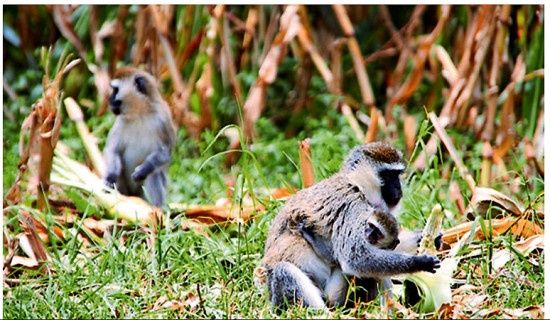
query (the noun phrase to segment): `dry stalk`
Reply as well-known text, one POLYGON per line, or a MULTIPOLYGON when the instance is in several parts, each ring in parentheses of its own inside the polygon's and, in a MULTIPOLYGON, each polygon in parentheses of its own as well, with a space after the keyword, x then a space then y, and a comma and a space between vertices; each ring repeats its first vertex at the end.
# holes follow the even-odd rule
POLYGON ((342 46, 344 43, 344 39, 338 39, 333 42, 331 49, 331 69, 332 77, 333 81, 328 86, 330 93, 337 94, 341 93, 341 89, 342 77, 341 75, 342 71, 341 63, 342 51, 342 46))
POLYGON ((436 55, 442 66, 442 73, 443 77, 447 80, 451 87, 458 81, 459 77, 458 71, 455 66, 452 60, 447 52, 443 47, 439 45, 435 45, 435 51, 436 55))
POLYGON ((299 153, 300 165, 302 173, 303 185, 303 189, 315 184, 315 180, 313 167, 311 161, 310 138, 306 138, 305 140, 299 142, 299 153))
POLYGON ((491 174, 492 160, 493 150, 489 142, 485 141, 483 144, 482 153, 482 160, 480 176, 480 187, 490 187, 491 183, 491 174))
POLYGON ((242 49, 243 52, 241 56, 240 66, 242 67, 248 65, 248 53, 250 45, 255 36, 255 31, 254 33, 255 28, 259 21, 259 12, 258 5, 254 5, 249 8, 248 14, 245 24, 246 22, 245 30, 248 31, 243 34, 242 49))
MULTIPOLYGON (((223 25, 219 29, 222 48, 222 57, 225 57, 225 59, 229 75, 229 78, 232 85, 235 97, 239 106, 242 105, 243 100, 241 90, 241 86, 239 81, 236 75, 237 74, 235 66, 233 62, 234 60, 230 51, 230 46, 228 24, 227 20, 223 19, 223 25)), ((221 14, 219 12, 217 18, 219 24, 221 18, 221 14)), ((216 15, 218 5, 214 11, 216 15)))
POLYGON ((354 68, 357 76, 363 101, 370 109, 374 108, 375 100, 372 89, 365 66, 363 62, 363 58, 357 41, 354 35, 354 30, 345 8, 343 5, 334 4, 332 6, 340 25, 348 41, 348 48, 352 56, 354 64, 354 68))
POLYGON ((438 120, 436 115, 432 112, 427 115, 434 127, 434 129, 441 141, 446 148, 458 169, 460 174, 466 181, 471 192, 475 191, 476 184, 473 178, 464 165, 459 157, 457 152, 449 137, 446 133, 445 130, 438 120))
POLYGON ((490 46, 488 45, 493 41, 495 25, 495 8, 492 6, 482 6, 480 9, 481 12, 480 16, 484 19, 482 24, 483 28, 479 30, 479 32, 474 35, 476 40, 475 45, 474 65, 469 73, 469 76, 465 86, 455 105, 453 112, 451 112, 452 118, 451 122, 459 125, 459 126, 463 124, 468 106, 474 91, 474 88, 480 75, 481 68, 483 65, 490 46))
POLYGON ((400 104, 407 100, 417 89, 421 80, 426 61, 428 57, 433 44, 447 22, 450 15, 450 11, 451 7, 448 5, 441 5, 442 15, 433 31, 424 39, 419 48, 414 59, 414 65, 410 75, 405 82, 399 89, 391 100, 386 109, 386 121, 390 124, 394 122, 392 114, 393 108, 396 104, 400 104))
POLYGON ((488 91, 489 95, 487 103, 487 110, 486 108, 487 116, 484 122, 485 124, 482 133, 482 139, 485 141, 492 141, 494 133, 495 118, 497 106, 497 96, 502 65, 505 50, 507 33, 508 33, 508 28, 506 24, 501 21, 507 21, 510 15, 510 5, 504 5, 501 7, 497 7, 496 15, 499 17, 497 24, 497 30, 493 47, 491 67, 489 74, 489 86, 488 91))
POLYGON ((49 190, 50 182, 50 174, 52 167, 53 153, 60 133, 61 121, 59 110, 61 93, 59 90, 61 80, 63 75, 80 62, 80 59, 70 61, 71 56, 62 55, 54 76, 53 80, 49 78, 49 65, 51 50, 47 51, 44 49, 42 52, 42 58, 45 63, 45 74, 43 78, 43 83, 44 91, 43 96, 36 104, 36 109, 40 128, 37 136, 39 149, 38 181, 37 194, 37 205, 39 209, 43 211, 47 209, 47 194, 49 190))
POLYGON ((155 5, 149 5, 148 9, 152 18, 153 26, 154 26, 161 45, 163 49, 165 56, 165 61, 168 67, 171 77, 173 88, 176 93, 182 93, 185 86, 177 65, 172 49, 167 36, 167 27, 165 23, 161 13, 159 12, 162 8, 155 5))
POLYGON ((404 119, 403 132, 404 130, 406 149, 406 153, 409 157, 411 155, 414 149, 416 141, 417 136, 416 135, 417 126, 417 122, 415 117, 410 115, 405 115, 404 119))
POLYGON ((127 45, 126 40, 123 36, 124 30, 124 23, 126 19, 128 11, 128 5, 120 5, 119 11, 112 36, 110 40, 110 46, 112 49, 112 53, 109 58, 108 74, 113 76, 116 69, 116 64, 124 55, 127 49, 126 48, 127 45))
MULTIPOLYGON (((409 43, 412 43, 412 38, 413 32, 419 25, 420 17, 428 7, 425 5, 416 5, 409 21, 405 28, 403 28, 405 34, 404 38, 405 44, 402 49, 399 55, 398 61, 394 72, 390 82, 390 87, 389 91, 391 95, 394 95, 398 90, 403 78, 411 55, 411 51, 409 43)), ((394 41, 394 37, 392 37, 392 41, 394 41)))
POLYGON ((376 141, 377 134, 378 130, 378 124, 380 120, 381 113, 376 108, 372 108, 371 111, 370 121, 368 129, 364 139, 365 143, 373 142, 376 141))
POLYGON ((84 121, 84 117, 82 112, 78 104, 73 98, 69 97, 64 100, 66 110, 69 117, 76 125, 77 130, 81 138, 85 148, 92 163, 94 171, 98 176, 103 177, 106 171, 104 162, 102 154, 97 145, 97 139, 89 131, 84 121))
POLYGON ((347 103, 343 102, 342 105, 342 113, 345 117, 353 130, 358 141, 362 141, 364 136, 364 135, 350 107, 347 103))
POLYGON ((329 68, 328 68, 316 47, 312 44, 311 37, 306 28, 301 24, 297 35, 300 43, 304 49, 310 56, 313 62, 329 88, 333 81, 333 75, 329 68))
POLYGON ((272 83, 276 78, 278 66, 286 55, 286 45, 295 37, 299 30, 300 24, 299 17, 297 14, 299 8, 294 5, 288 5, 280 18, 280 32, 275 38, 271 47, 267 53, 258 73, 258 77, 255 81, 250 90, 243 108, 243 131, 245 139, 252 140, 253 134, 253 126, 255 122, 260 116, 265 104, 265 95, 268 85, 272 83))

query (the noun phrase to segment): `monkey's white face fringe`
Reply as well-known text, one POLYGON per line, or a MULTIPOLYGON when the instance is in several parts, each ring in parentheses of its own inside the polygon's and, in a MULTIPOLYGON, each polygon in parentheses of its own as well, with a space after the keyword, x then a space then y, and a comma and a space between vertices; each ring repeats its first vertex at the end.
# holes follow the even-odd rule
POLYGON ((384 210, 388 210, 388 208, 384 200, 383 200, 380 187, 382 182, 379 178, 377 174, 377 170, 368 163, 363 162, 359 165, 352 171, 347 174, 348 179, 354 184, 358 186, 360 190, 364 193, 367 199, 373 206, 384 210))
POLYGON ((405 169, 405 167, 403 163, 402 163, 396 162, 398 163, 387 163, 381 164, 379 165, 379 169, 384 170, 393 170, 398 171, 396 170, 404 171, 405 169))

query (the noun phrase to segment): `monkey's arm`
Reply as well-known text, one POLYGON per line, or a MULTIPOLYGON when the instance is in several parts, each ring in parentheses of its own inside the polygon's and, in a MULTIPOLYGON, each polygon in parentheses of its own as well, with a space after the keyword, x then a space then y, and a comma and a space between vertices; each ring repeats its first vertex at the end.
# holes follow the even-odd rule
POLYGON ((104 161, 107 169, 105 174, 104 179, 107 185, 112 188, 117 180, 121 173, 122 165, 120 154, 116 151, 116 147, 113 143, 109 143, 109 139, 104 150, 104 161))
POLYGON ((146 159, 141 165, 137 166, 132 174, 132 178, 137 182, 142 181, 151 173, 158 168, 170 162, 171 156, 171 149, 166 146, 162 146, 159 150, 149 155, 146 159))
POLYGON ((307 224, 307 220, 302 220, 298 225, 298 229, 303 237, 310 245, 313 249, 316 254, 327 261, 331 265, 337 264, 333 257, 334 256, 333 251, 332 245, 329 240, 325 240, 314 231, 314 227, 310 225, 309 227, 307 224))
POLYGON ((410 255, 388 250, 379 249, 368 242, 366 238, 366 232, 368 223, 360 213, 353 211, 342 220, 340 228, 336 229, 333 235, 333 245, 335 258, 340 264, 344 273, 350 275, 354 275, 360 277, 376 277, 378 278, 407 273, 411 273, 422 271, 435 272, 435 268, 439 268, 439 260, 435 257, 423 255, 421 256, 410 255))
POLYGON ((439 260, 432 256, 423 255, 419 256, 407 255, 392 251, 379 249, 371 246, 362 250, 359 245, 352 249, 352 245, 346 247, 347 255, 340 255, 339 259, 342 269, 345 274, 361 277, 384 277, 408 273, 412 273, 422 271, 426 271, 434 273, 436 268, 439 268, 439 260), (355 251, 359 249, 362 252, 355 251))

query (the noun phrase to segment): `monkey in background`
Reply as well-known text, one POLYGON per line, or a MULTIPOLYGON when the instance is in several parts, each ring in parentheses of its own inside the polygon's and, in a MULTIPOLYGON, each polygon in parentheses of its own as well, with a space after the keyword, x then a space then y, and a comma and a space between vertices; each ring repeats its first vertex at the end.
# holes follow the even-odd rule
POLYGON ((109 133, 104 150, 104 157, 107 170, 104 179, 108 186, 117 188, 120 193, 127 195, 138 196, 147 200, 154 206, 160 207, 164 204, 166 196, 167 172, 176 138, 176 131, 169 107, 160 94, 158 84, 155 78, 147 72, 128 67, 118 69, 110 84, 112 92, 109 98, 109 103, 112 111, 117 117, 114 124, 109 133))
MULTIPOLYGON (((383 279, 389 276, 420 271, 434 272, 439 266, 439 260, 430 256, 415 256, 382 249, 370 243, 366 232, 370 229, 369 222, 380 211, 385 212, 395 210, 402 196, 401 186, 399 176, 405 168, 401 160, 401 153, 392 146, 381 143, 372 143, 355 147, 347 157, 340 172, 290 197, 274 220, 267 239, 263 261, 267 271, 267 283, 271 301, 275 306, 281 306, 285 303, 295 303, 302 299, 305 305, 324 309, 326 299, 329 305, 340 305, 344 302, 347 289, 347 283, 343 275, 356 276, 360 279, 374 279, 375 288, 368 291, 369 298, 377 295, 377 279, 383 279)), ((390 247, 398 242, 390 241, 390 247)))

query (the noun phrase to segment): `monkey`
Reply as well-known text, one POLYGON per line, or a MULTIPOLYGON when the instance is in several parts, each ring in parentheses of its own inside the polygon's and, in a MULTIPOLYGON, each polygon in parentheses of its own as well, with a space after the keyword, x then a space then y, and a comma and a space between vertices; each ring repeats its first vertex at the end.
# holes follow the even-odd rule
POLYGON ((109 187, 116 187, 121 194, 137 196, 149 201, 152 205, 160 207, 164 204, 166 196, 167 172, 176 138, 176 131, 169 107, 160 94, 158 84, 152 75, 144 71, 129 67, 118 69, 110 83, 112 91, 109 97, 110 110, 117 116, 115 122, 108 135, 104 151, 104 159, 107 169, 103 179, 109 187))
POLYGON ((415 256, 379 248, 371 244, 366 237, 369 218, 378 210, 390 212, 397 209, 402 193, 399 176, 405 169, 400 152, 392 146, 378 142, 357 146, 351 150, 339 172, 324 180, 291 196, 276 216, 269 231, 262 260, 267 272, 267 284, 271 302, 275 306, 282 307, 285 303, 292 304, 301 301, 307 306, 318 308, 326 308, 325 299, 329 306, 344 304, 347 287, 344 275, 357 277, 361 279, 380 279, 390 276, 421 271, 435 272, 439 265, 439 259, 431 256, 415 256), (315 251, 306 238, 308 233, 313 234, 322 245, 315 251), (308 224, 308 228, 304 237, 304 223, 308 224))

